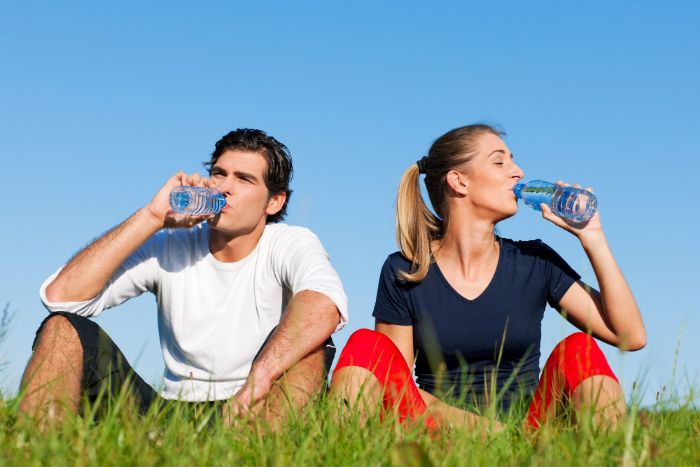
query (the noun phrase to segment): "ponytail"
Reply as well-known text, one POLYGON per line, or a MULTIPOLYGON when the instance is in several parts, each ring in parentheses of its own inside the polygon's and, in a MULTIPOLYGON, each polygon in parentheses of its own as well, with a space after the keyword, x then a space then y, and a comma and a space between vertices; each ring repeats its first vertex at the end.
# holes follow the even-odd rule
POLYGON ((431 242, 440 236, 442 228, 442 221, 433 214, 425 203, 421 194, 419 183, 420 172, 417 164, 412 164, 403 174, 398 191, 396 215, 396 238, 402 255, 411 262, 411 271, 399 271, 398 275, 400 279, 410 282, 421 282, 427 274, 431 260, 431 242))
POLYGON ((434 240, 442 239, 450 220, 446 174, 451 170, 468 171, 473 157, 479 152, 478 138, 487 132, 501 137, 504 133, 486 124, 475 124, 456 128, 446 133, 434 141, 427 155, 408 168, 403 174, 398 191, 396 217, 396 237, 402 255, 411 262, 410 271, 398 271, 398 278, 410 282, 420 282, 425 279, 432 259, 431 244, 434 240), (436 215, 428 208, 422 197, 419 182, 421 172, 425 174, 425 186, 436 215))

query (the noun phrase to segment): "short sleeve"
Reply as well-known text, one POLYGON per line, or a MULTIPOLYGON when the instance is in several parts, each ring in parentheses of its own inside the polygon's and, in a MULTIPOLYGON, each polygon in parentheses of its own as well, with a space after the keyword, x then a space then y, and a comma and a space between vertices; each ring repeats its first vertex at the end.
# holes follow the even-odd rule
POLYGON ((544 262, 544 273, 547 281, 546 285, 547 289, 547 302, 552 308, 557 308, 561 299, 573 284, 580 279, 580 275, 557 253, 553 249, 543 242, 539 241, 540 251, 540 257, 544 262))
POLYGON ((286 226, 287 228, 276 243, 275 248, 281 282, 290 289, 293 294, 306 290, 317 292, 323 294, 332 300, 338 309, 341 316, 340 322, 336 329, 336 333, 348 323, 348 301, 338 274, 332 266, 329 257, 317 236, 306 228, 286 226))
POLYGON ((149 290, 151 291, 155 288, 157 279, 157 261, 155 257, 155 244, 159 242, 160 232, 130 256, 119 268, 101 292, 92 299, 78 302, 50 302, 46 297, 45 291, 47 287, 55 278, 65 266, 60 268, 41 285, 39 293, 41 300, 48 311, 53 312, 59 311, 77 314, 86 317, 98 316, 102 311, 118 305, 149 290))
POLYGON ((381 270, 373 315, 377 319, 391 324, 404 325, 412 325, 413 323, 408 305, 407 292, 402 286, 402 284, 397 276, 397 269, 392 263, 391 255, 385 262, 381 270))

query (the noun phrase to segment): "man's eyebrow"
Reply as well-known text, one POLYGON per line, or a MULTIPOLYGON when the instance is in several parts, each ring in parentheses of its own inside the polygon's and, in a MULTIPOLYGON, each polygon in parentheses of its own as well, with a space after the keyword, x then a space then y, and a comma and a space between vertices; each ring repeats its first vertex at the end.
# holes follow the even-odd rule
POLYGON ((232 173, 238 177, 242 178, 251 179, 257 181, 260 179, 256 176, 254 174, 242 171, 235 171, 232 173))

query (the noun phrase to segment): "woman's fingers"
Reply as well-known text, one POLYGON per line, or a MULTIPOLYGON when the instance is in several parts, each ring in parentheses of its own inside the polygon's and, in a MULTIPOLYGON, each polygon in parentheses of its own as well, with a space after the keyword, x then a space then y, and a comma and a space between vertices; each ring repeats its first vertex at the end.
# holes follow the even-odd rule
MULTIPOLYGON (((571 185, 562 181, 563 180, 558 180, 555 184, 562 187, 567 187, 572 186, 573 188, 582 189, 582 186, 578 184, 571 185)), ((592 193, 593 189, 589 186, 590 187, 583 188, 584 189, 592 193)))
POLYGON ((562 218, 555 214, 547 204, 542 203, 540 206, 542 213, 542 217, 547 220, 560 227, 564 228, 568 230, 568 227, 566 223, 562 218))

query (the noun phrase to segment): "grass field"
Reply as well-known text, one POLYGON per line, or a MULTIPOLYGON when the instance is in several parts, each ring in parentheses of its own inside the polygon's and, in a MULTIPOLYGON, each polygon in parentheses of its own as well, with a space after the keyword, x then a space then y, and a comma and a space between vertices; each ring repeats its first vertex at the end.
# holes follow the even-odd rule
POLYGON ((17 399, 0 399, 0 465, 313 465, 583 465, 700 465, 700 414, 689 405, 660 401, 652 409, 636 410, 633 405, 624 423, 616 431, 594 430, 586 423, 576 426, 563 422, 542 428, 536 435, 523 433, 518 422, 512 421, 505 432, 488 436, 481 433, 455 430, 432 436, 420 428, 406 428, 390 420, 371 419, 362 424, 356 415, 341 412, 324 399, 315 400, 303 413, 293 416, 283 430, 275 433, 253 423, 236 428, 226 428, 210 409, 198 411, 183 410, 181 406, 165 407, 139 418, 131 407, 118 404, 108 409, 98 424, 93 416, 95 407, 87 407, 83 417, 70 417, 60 426, 42 431, 33 423, 17 418, 17 399))
MULTIPOLYGON (((154 408, 144 416, 136 415, 136 410, 120 399, 110 405, 84 405, 83 416, 70 416, 60 425, 42 430, 35 422, 18 417, 19 398, 0 394, 0 466, 53 465, 317 465, 327 466, 344 465, 438 466, 485 465, 578 465, 590 467, 600 465, 685 465, 700 466, 700 414, 693 402, 693 394, 682 397, 672 391, 658 396, 655 406, 639 409, 633 394, 627 417, 616 430, 596 430, 585 419, 578 426, 561 420, 545 426, 534 434, 524 432, 520 418, 506 420, 506 431, 486 436, 482 431, 448 430, 432 435, 419 426, 405 427, 386 417, 383 421, 373 418, 363 423, 355 413, 340 409, 327 398, 318 396, 300 414, 293 414, 283 428, 273 433, 260 423, 246 423, 234 428, 225 427, 212 409, 189 409, 180 404, 154 408)), ((0 316, 0 343, 11 321, 7 305, 0 316)))

